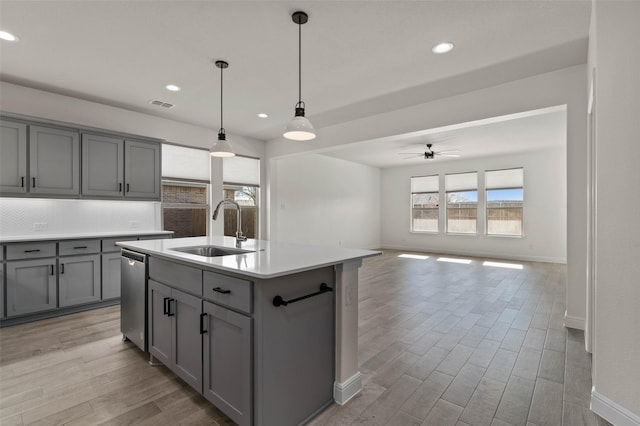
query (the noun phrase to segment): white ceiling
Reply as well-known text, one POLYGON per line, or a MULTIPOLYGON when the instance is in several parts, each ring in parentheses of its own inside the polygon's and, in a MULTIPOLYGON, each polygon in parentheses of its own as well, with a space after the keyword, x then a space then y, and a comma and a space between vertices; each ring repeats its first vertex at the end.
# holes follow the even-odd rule
MULTIPOLYGON (((3 80, 215 129, 219 128, 219 70, 212 65, 217 58, 231 63, 225 74, 225 128, 230 132, 267 140, 279 137, 297 102, 297 28, 289 15, 300 8, 310 14, 309 22, 302 27, 303 47, 303 98, 307 106, 307 115, 318 128, 464 91, 480 85, 506 81, 586 62, 590 0, 436 1, 1 1, 0 6, 0 29, 12 32, 21 39, 16 43, 2 42, 0 52, 0 76, 3 80), (448 55, 432 55, 431 46, 444 40, 455 42, 456 48, 448 55), (176 104, 170 111, 149 105, 152 98, 176 104), (175 94, 164 89, 167 83, 179 84, 183 90, 175 94), (259 111, 269 113, 269 119, 257 118, 259 111)), ((470 136, 462 133, 456 143, 470 156, 476 150, 463 141, 470 136)), ((361 152, 345 154, 362 158, 361 152)), ((488 147, 487 134, 482 145, 488 147)))

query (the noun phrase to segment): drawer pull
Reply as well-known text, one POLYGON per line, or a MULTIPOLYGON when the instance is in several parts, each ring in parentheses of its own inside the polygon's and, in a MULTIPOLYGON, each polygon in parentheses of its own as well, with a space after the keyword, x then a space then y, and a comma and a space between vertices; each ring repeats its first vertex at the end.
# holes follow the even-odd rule
POLYGON ((119 188, 118 192, 122 192, 122 183, 119 183, 119 188))
POLYGON ((35 188, 36 186, 36 178, 34 177, 32 177, 32 187, 35 188))
POLYGON ((21 178, 21 187, 24 187, 25 185, 25 179, 23 175, 21 178))
POLYGON ((73 249, 86 249, 89 247, 85 246, 77 246, 73 247, 73 249))
POLYGON ((42 251, 39 249, 33 249, 29 250, 24 250, 25 253, 36 253, 42 251))
POLYGON ((51 270, 50 271, 50 275, 53 276, 54 274, 54 265, 50 265, 51 270))
POLYGON ((59 273, 64 274, 64 264, 59 265, 61 266, 61 272, 59 273))
POLYGON ((207 330, 204 330, 204 319, 207 315, 207 313, 201 313, 200 316, 200 328, 199 330, 200 334, 203 334, 207 332, 207 330))
POLYGON ((126 191, 127 193, 130 192, 130 185, 128 182, 126 185, 126 191))
POLYGON ((169 297, 165 297, 163 301, 164 305, 163 313, 164 315, 168 315, 168 302, 170 299, 169 297))
POLYGON ((215 292, 223 294, 230 294, 231 292, 231 290, 225 290, 219 287, 218 287, 211 289, 215 292))
POLYGON ((292 299, 284 301, 281 296, 275 296, 273 299, 273 304, 275 307, 284 306, 306 299, 319 295, 324 293, 333 291, 333 288, 328 287, 327 283, 322 283, 318 292, 312 293, 307 295, 292 299))
POLYGON ((175 313, 172 313, 171 310, 171 302, 175 301, 175 299, 171 298, 170 298, 167 303, 168 310, 167 311, 167 316, 169 316, 170 317, 175 315, 175 313))

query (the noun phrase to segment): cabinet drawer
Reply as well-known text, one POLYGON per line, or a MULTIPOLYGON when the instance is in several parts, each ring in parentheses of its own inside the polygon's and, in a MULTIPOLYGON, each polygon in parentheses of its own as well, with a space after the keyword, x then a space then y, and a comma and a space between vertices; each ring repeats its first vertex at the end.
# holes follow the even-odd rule
POLYGON ((56 242, 31 242, 29 243, 19 243, 7 245, 7 260, 24 259, 52 257, 56 256, 56 242))
POLYGON ((3 261, 4 259, 4 245, 0 245, 0 261, 3 261))
POLYGON ((125 236, 121 237, 111 238, 106 239, 102 239, 102 253, 115 252, 120 252, 121 248, 115 244, 116 242, 133 241, 137 240, 136 236, 125 236))
POLYGON ((203 276, 203 295, 205 298, 221 305, 227 306, 248 313, 252 313, 252 282, 208 271, 204 271, 203 276))
POLYGON ((100 240, 86 239, 84 240, 77 240, 59 241, 59 255, 61 256, 72 255, 100 253, 100 240))
POLYGON ((149 277, 161 283, 197 296, 202 296, 202 270, 176 263, 154 257, 150 257, 149 262, 149 277))

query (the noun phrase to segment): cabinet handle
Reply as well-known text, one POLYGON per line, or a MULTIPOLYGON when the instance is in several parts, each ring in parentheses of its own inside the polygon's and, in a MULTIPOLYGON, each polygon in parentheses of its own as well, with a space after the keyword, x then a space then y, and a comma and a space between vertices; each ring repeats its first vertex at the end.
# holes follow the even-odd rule
POLYGON ((64 274, 64 264, 59 265, 61 266, 61 272, 59 273, 64 274))
POLYGON ((85 246, 74 246, 73 249, 86 249, 89 247, 85 246))
POLYGON ((53 276, 54 274, 54 265, 50 265, 51 270, 50 275, 53 276))
POLYGON ((175 313, 172 313, 171 310, 171 302, 175 301, 176 300, 172 298, 168 300, 168 314, 166 314, 170 317, 175 315, 175 313))
POLYGON ((36 177, 32 177, 32 187, 35 188, 36 186, 36 177))
POLYGON ((130 192, 130 185, 128 182, 126 185, 126 191, 127 193, 130 192))
POLYGON ((229 289, 225 290, 219 287, 218 287, 211 289, 215 292, 223 294, 230 294, 231 292, 229 289))
POLYGON ((119 187, 118 191, 121 192, 122 192, 122 183, 119 183, 119 187))
POLYGON ((34 253, 42 251, 39 249, 32 249, 30 250, 24 250, 25 253, 34 253))
POLYGON ((164 312, 163 310, 164 315, 168 315, 168 302, 170 299, 169 297, 165 297, 164 300, 164 312))
POLYGON ((25 179, 23 175, 21 178, 21 187, 24 187, 25 185, 25 179))
POLYGON ((275 307, 284 306, 309 298, 319 295, 324 293, 333 291, 333 288, 328 287, 327 283, 322 283, 318 292, 313 293, 296 298, 285 301, 281 296, 275 296, 272 302, 275 307))
POLYGON ((207 332, 207 330, 204 330, 204 319, 207 315, 207 313, 201 313, 200 316, 200 331, 199 329, 200 334, 203 334, 207 332))

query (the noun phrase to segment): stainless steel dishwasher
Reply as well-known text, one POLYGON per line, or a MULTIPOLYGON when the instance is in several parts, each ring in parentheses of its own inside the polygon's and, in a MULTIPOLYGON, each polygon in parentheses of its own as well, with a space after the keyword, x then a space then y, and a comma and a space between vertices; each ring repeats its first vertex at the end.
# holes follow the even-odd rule
POLYGON ((121 331, 123 335, 123 340, 129 340, 136 344, 143 351, 148 352, 147 339, 147 329, 146 325, 147 311, 147 255, 123 249, 122 248, 121 256, 121 331))

